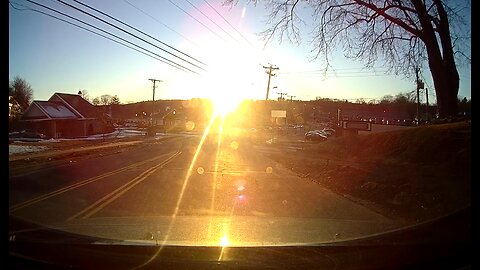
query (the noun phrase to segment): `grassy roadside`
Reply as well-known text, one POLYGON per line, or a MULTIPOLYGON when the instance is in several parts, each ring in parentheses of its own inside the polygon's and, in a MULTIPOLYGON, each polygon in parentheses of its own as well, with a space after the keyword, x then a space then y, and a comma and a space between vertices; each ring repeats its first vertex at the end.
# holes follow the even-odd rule
POLYGON ((322 143, 307 146, 294 154, 270 153, 269 157, 298 173, 299 175, 316 182, 340 194, 357 201, 385 215, 408 223, 421 221, 443 215, 470 204, 471 158, 471 124, 463 122, 430 126, 365 135, 337 137, 322 143))

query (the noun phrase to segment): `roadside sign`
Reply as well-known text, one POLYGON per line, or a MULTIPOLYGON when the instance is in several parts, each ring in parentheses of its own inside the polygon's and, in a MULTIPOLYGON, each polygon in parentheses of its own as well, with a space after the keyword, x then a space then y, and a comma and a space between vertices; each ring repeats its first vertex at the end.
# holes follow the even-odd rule
POLYGON ((271 113, 271 117, 280 118, 286 118, 286 110, 272 110, 271 113))
POLYGON ((345 129, 354 130, 358 130, 371 131, 371 124, 370 122, 362 121, 342 121, 342 128, 345 129))

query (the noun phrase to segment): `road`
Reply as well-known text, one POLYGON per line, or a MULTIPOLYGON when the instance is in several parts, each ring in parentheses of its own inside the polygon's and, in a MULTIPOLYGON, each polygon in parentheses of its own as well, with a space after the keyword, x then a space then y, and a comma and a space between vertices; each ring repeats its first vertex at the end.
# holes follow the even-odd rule
POLYGON ((353 238, 393 229, 397 226, 393 221, 361 205, 355 203, 324 188, 318 184, 299 177, 286 168, 263 156, 247 138, 209 134, 203 141, 201 136, 174 136, 164 141, 146 140, 119 151, 77 159, 72 162, 57 163, 10 176, 9 183, 9 207, 11 215, 36 223, 78 233, 117 239, 140 240, 161 239, 171 241, 203 243, 225 239, 228 230, 229 242, 256 243, 284 243, 314 241, 328 241, 353 238))

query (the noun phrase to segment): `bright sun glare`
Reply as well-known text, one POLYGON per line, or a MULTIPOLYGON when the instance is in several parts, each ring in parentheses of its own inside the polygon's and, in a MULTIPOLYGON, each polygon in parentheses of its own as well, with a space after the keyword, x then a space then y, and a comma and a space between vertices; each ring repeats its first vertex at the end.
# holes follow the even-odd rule
POLYGON ((203 87, 208 95, 209 98, 213 103, 215 111, 218 115, 224 116, 236 110, 239 105, 244 99, 248 97, 245 89, 241 82, 242 78, 239 76, 236 77, 231 75, 225 74, 224 71, 215 70, 210 74, 203 79, 205 79, 203 87))
POLYGON ((222 116, 226 116, 227 114, 232 112, 236 110, 241 102, 240 98, 225 96, 218 96, 210 98, 213 102, 215 110, 215 112, 222 116))
POLYGON ((229 246, 230 244, 230 243, 226 234, 221 238, 220 243, 220 245, 223 247, 229 246))
POLYGON ((202 44, 209 49, 203 52, 203 57, 209 60, 207 71, 198 77, 193 77, 192 80, 182 80, 183 87, 179 87, 179 91, 185 91, 185 89, 190 89, 201 96, 209 98, 214 103, 215 114, 223 116, 236 110, 241 102, 246 99, 257 98, 258 89, 255 88, 256 79, 259 75, 264 80, 263 70, 257 70, 251 67, 260 67, 260 59, 258 54, 250 48, 236 45, 228 46, 223 46, 208 39, 202 44))

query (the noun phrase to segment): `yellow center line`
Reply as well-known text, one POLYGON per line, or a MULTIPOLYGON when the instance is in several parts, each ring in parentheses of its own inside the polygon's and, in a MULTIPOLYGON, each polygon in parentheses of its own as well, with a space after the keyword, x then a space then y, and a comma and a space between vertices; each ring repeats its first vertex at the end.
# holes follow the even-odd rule
POLYGON ((166 155, 162 155, 157 157, 129 165, 129 166, 114 170, 92 178, 87 179, 69 186, 65 187, 59 189, 26 201, 13 206, 9 210, 10 213, 14 212, 31 205, 47 199, 58 195, 68 191, 88 184, 102 179, 119 173, 133 168, 156 160, 161 158, 166 155))
POLYGON ((88 207, 77 213, 66 220, 67 222, 77 218, 83 215, 83 219, 87 218, 93 215, 104 208, 109 204, 121 196, 129 190, 146 179, 158 169, 164 166, 170 162, 176 157, 182 153, 179 150, 161 163, 154 166, 141 173, 141 174, 125 184, 111 192, 88 207))

